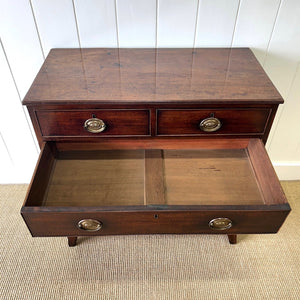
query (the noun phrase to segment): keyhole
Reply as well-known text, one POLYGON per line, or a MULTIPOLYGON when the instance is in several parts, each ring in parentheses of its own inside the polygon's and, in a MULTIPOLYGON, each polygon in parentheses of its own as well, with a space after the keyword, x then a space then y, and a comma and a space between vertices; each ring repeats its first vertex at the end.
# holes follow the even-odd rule
POLYGON ((158 219, 158 214, 154 214, 154 218, 157 219, 158 219))

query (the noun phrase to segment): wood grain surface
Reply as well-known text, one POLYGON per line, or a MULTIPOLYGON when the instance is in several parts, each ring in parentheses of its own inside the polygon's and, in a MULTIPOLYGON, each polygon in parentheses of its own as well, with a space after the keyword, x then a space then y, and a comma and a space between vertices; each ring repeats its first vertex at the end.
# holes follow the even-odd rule
POLYGON ((42 136, 89 136, 93 137, 112 136, 122 135, 120 136, 144 135, 145 136, 150 135, 149 121, 150 115, 148 110, 134 110, 130 109, 124 110, 95 109, 93 110, 69 110, 47 111, 43 110, 35 112, 41 129, 42 136), (97 134, 88 132, 84 127, 85 121, 93 117, 103 120, 106 126, 105 130, 102 132, 97 134))
POLYGON ((165 194, 167 205, 248 205, 263 204, 264 201, 261 195, 245 149, 227 150, 166 150, 164 154, 165 194))
POLYGON ((157 112, 157 135, 172 135, 176 136, 189 135, 198 135, 200 136, 205 134, 212 135, 218 135, 253 134, 260 135, 264 134, 265 129, 270 113, 270 109, 238 109, 230 108, 221 110, 219 109, 211 108, 210 110, 204 109, 164 109, 166 110, 160 109, 157 112), (199 125, 201 121, 211 116, 211 115, 219 119, 222 125, 217 131, 208 133, 200 130, 199 125))
POLYGON ((49 181, 49 185, 47 193, 44 198, 43 206, 113 206, 144 205, 144 150, 104 151, 94 152, 64 153, 56 162, 51 180, 49 181))
POLYGON ((21 212, 33 236, 68 236, 70 245, 76 245, 76 236, 83 235, 169 233, 212 233, 227 234, 231 243, 235 242, 235 234, 277 232, 290 210, 262 143, 266 142, 278 105, 284 101, 263 70, 250 49, 246 48, 219 49, 52 49, 23 102, 28 107, 39 143, 43 148, 28 195, 21 212), (108 125, 103 133, 97 135, 84 131, 83 122, 94 115, 108 125), (199 128, 199 122, 210 115, 220 119, 222 126, 218 131, 211 133, 202 133, 199 128), (99 220, 103 225, 102 229, 93 233, 78 228, 78 221, 88 218, 99 220), (207 226, 213 218, 230 218, 232 228, 217 232, 207 226))
POLYGON ((265 73, 249 48, 187 49, 90 49, 52 49, 29 91, 24 99, 23 104, 29 105, 43 103, 61 104, 108 103, 112 104, 133 102, 148 103, 173 103, 185 101, 207 103, 281 103, 283 100, 265 73))
POLYGON ((63 206, 67 207, 106 206, 126 207, 151 205, 184 206, 211 205, 264 205, 285 204, 286 200, 283 193, 279 188, 270 161, 265 158, 267 154, 264 149, 263 144, 256 139, 250 139, 248 147, 232 149, 168 149, 104 150, 57 150, 51 142, 45 145, 27 201, 26 206, 63 206))

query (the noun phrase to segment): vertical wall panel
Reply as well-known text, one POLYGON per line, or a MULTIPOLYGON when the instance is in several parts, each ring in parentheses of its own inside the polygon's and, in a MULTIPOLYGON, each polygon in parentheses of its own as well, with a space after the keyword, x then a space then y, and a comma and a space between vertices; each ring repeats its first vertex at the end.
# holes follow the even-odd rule
POLYGON ((30 3, 29 1, 9 0, 4 1, 0 1, 0 36, 8 58, 21 98, 23 98, 31 84, 43 61, 43 57, 35 24, 31 9, 30 3))
POLYGON ((32 0, 33 10, 35 15, 39 33, 45 55, 47 55, 51 48, 62 47, 62 48, 73 47, 79 47, 79 43, 78 38, 75 18, 72 0, 32 0))
MULTIPOLYGON (((37 151, 22 107, 20 103, 19 96, 12 78, 10 70, 5 56, 2 47, 0 49, 0 80, 1 84, 0 95, 0 125, 2 138, 6 146, 13 163, 13 172, 8 172, 6 179, 12 182, 29 182, 37 157, 37 151), (8 178, 10 173, 14 177, 8 178)), ((1 178, 6 171, 7 170, 1 168, 1 178)))
POLYGON ((156 0, 117 0, 117 20, 118 24, 119 46, 122 47, 155 47, 156 43, 156 0))
POLYGON ((252 48, 253 51, 262 65, 265 57, 265 51, 266 51, 272 34, 274 23, 275 22, 280 3, 280 0, 241 0, 239 12, 236 24, 235 32, 232 47, 244 47, 245 45, 252 48))
POLYGON ((271 39, 265 63, 265 68, 268 73, 284 97, 287 97, 289 89, 295 73, 298 61, 300 60, 300 7, 300 2, 296 0, 287 0, 282 2, 282 5, 278 15, 277 22, 275 25, 273 35, 271 39))
POLYGON ((268 143, 268 148, 271 159, 275 161, 288 160, 292 158, 300 161, 299 152, 297 154, 296 144, 299 139, 299 110, 294 109, 298 106, 300 92, 299 89, 299 79, 300 43, 300 2, 295 0, 287 0, 282 2, 278 15, 277 21, 275 25, 273 35, 269 47, 264 67, 270 77, 285 99, 285 103, 277 115, 274 125, 272 129, 268 143), (293 135, 290 128, 298 128, 296 135, 293 135))
POLYGON ((157 47, 193 47, 194 43, 195 32, 197 15, 198 1, 196 0, 183 1, 181 0, 158 0, 158 12, 157 35, 157 47))
POLYGON ((288 96, 286 99, 286 103, 280 117, 280 121, 277 125, 269 150, 269 153, 273 161, 282 161, 287 160, 296 161, 300 162, 300 133, 298 123, 299 125, 300 113, 300 64, 299 64, 288 96))
MULTIPOLYGON (((251 47, 273 82, 285 99, 285 104, 280 108, 274 123, 267 146, 271 158, 287 174, 285 166, 299 166, 293 170, 298 170, 300 163, 299 111, 300 87, 300 1, 294 0, 130 0, 0 0, 0 78, 1 82, 0 97, 1 106, 0 115, 0 182, 28 182, 37 156, 37 150, 26 110, 22 107, 20 101, 27 91, 50 48, 57 47, 189 47, 213 47, 240 46, 251 47), (11 122, 12 118, 19 122, 11 122)), ((130 86, 131 82, 125 82, 120 69, 121 83, 125 86, 130 86)), ((154 62, 161 58, 152 56, 154 62)), ((156 82, 150 81, 149 88, 156 82)))
POLYGON ((115 7, 115 0, 75 0, 74 2, 81 46, 82 47, 118 47, 117 35, 115 7))
POLYGON ((8 183, 11 181, 7 179, 10 178, 12 178, 13 166, 11 159, 9 155, 8 150, 6 146, 3 138, 1 132, 0 133, 0 167, 1 165, 0 172, 0 183, 8 183))
POLYGON ((300 63, 299 63, 289 94, 287 98, 287 104, 284 109, 281 116, 281 120, 280 124, 278 124, 276 133, 273 140, 271 149, 272 155, 276 160, 284 160, 288 157, 289 160, 294 161, 300 161, 300 134, 299 127, 292 125, 299 123, 300 115, 300 63))
POLYGON ((235 23, 239 5, 239 0, 217 0, 213 1, 209 0, 200 0, 199 4, 199 8, 197 26, 195 43, 195 47, 229 47, 231 46, 235 23))

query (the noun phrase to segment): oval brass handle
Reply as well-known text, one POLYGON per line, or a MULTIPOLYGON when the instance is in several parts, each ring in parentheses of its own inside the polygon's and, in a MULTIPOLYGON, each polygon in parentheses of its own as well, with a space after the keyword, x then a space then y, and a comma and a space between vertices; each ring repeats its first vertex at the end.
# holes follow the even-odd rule
POLYGON ((224 230, 228 229, 232 227, 232 221, 228 218, 215 218, 209 222, 209 227, 214 230, 224 230))
POLYGON ((106 127, 106 126, 103 120, 96 118, 93 118, 86 120, 84 124, 84 128, 88 131, 92 133, 99 133, 104 131, 106 127))
POLYGON ((199 126, 202 131, 209 132, 213 132, 219 130, 222 125, 221 121, 218 119, 214 117, 209 117, 205 119, 204 119, 200 122, 199 126))
POLYGON ((97 231, 101 229, 103 224, 99 221, 94 219, 84 219, 78 222, 78 228, 82 230, 89 231, 97 231))

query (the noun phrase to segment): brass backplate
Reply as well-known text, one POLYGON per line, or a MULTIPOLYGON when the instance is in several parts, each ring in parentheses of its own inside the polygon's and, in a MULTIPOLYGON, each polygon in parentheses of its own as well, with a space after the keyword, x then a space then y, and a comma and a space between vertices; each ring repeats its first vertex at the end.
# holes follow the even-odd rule
POLYGON ((93 118, 86 120, 84 124, 84 128, 88 131, 92 133, 98 133, 103 132, 106 128, 106 126, 103 120, 96 118, 93 118))
POLYGON ((214 117, 211 117, 204 119, 200 122, 199 126, 202 131, 209 132, 213 132, 219 130, 222 125, 221 121, 218 119, 214 117))
POLYGON ((214 230, 224 230, 228 229, 232 227, 232 221, 228 218, 223 217, 221 218, 216 218, 210 221, 209 223, 209 227, 214 230))
POLYGON ((99 221, 94 219, 84 219, 78 222, 78 228, 85 231, 97 231, 101 229, 102 227, 102 222, 99 221))

